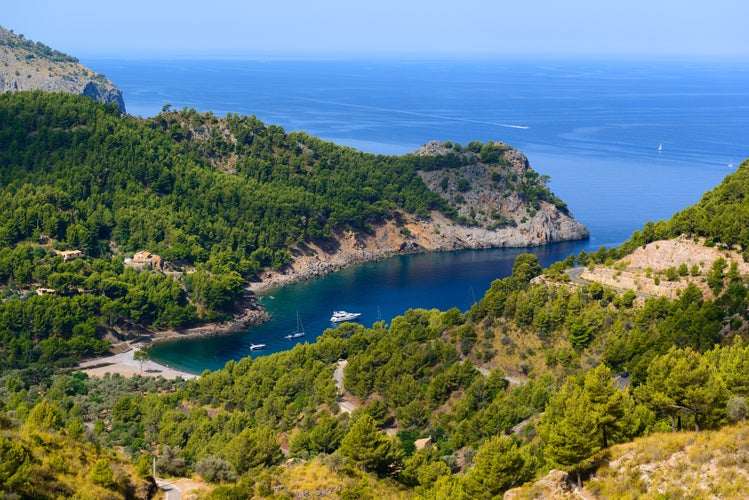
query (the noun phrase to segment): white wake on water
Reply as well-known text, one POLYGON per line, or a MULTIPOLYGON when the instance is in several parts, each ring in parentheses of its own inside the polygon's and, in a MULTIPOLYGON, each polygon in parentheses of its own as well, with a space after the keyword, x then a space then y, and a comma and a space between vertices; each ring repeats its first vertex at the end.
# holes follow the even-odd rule
POLYGON ((419 112, 380 107, 327 100, 308 98, 297 98, 300 100, 345 107, 401 114, 406 115, 430 118, 447 121, 452 121, 493 126, 514 129, 527 130, 529 127, 525 125, 509 124, 477 120, 465 118, 441 115, 419 112))

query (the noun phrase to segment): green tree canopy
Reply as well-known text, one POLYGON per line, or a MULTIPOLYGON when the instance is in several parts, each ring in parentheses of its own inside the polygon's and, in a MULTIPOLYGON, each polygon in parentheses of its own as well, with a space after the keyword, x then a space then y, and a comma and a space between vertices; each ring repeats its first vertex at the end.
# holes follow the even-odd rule
POLYGON ((495 498, 506 490, 521 485, 535 475, 536 461, 527 450, 520 447, 517 441, 512 438, 493 436, 480 447, 474 461, 474 466, 465 476, 464 484, 466 492, 473 498, 495 498))
POLYGON ((584 389, 572 380, 568 380, 559 390, 551 396, 544 415, 539 426, 539 431, 543 441, 544 449, 544 455, 550 464, 563 470, 573 471, 577 472, 578 484, 580 483, 580 471, 589 466, 591 457, 600 449, 599 431, 598 426, 599 416, 584 389))
POLYGON ((366 470, 382 476, 398 474, 404 455, 395 438, 390 437, 378 431, 375 421, 370 415, 364 413, 356 421, 341 442, 340 452, 366 470))

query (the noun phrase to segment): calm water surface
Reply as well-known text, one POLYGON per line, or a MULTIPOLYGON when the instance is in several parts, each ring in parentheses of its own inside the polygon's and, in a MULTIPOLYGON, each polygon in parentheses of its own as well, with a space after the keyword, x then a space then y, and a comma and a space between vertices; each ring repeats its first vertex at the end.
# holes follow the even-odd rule
MULTIPOLYGON (((749 66, 746 61, 709 62, 499 61, 436 61, 128 60, 95 60, 82 61, 113 80, 123 90, 128 113, 145 117, 157 114, 165 104, 224 115, 228 112, 251 115, 289 130, 302 130, 328 140, 378 154, 404 154, 431 140, 450 140, 464 145, 472 141, 502 141, 525 152, 535 170, 551 176, 550 187, 591 231, 590 241, 535 249, 545 266, 572 253, 620 244, 647 221, 665 218, 693 203, 731 171, 729 166, 749 157, 749 66)), ((270 292, 263 302, 275 319, 242 335, 184 341, 155 346, 151 354, 156 358, 192 372, 221 367, 228 360, 248 355, 250 341, 269 345, 256 356, 289 348, 291 342, 282 338, 295 328, 297 310, 307 331, 305 341, 311 341, 326 328, 333 308, 362 312, 362 323, 369 325, 380 317, 387 320, 411 307, 468 309, 473 297, 480 297, 493 279, 507 275, 519 250, 491 250, 403 257, 370 264, 270 292)))
POLYGON ((261 302, 272 316, 272 320, 245 333, 165 342, 154 345, 150 352, 153 358, 187 371, 197 373, 205 369, 212 370, 223 367, 227 360, 268 354, 288 349, 298 342, 313 342, 325 329, 336 327, 328 321, 334 309, 363 313, 359 322, 367 327, 380 319, 387 321, 411 308, 419 308, 447 310, 453 307, 465 310, 487 290, 492 280, 510 273, 516 256, 524 251, 536 253, 544 267, 584 248, 585 242, 555 244, 534 248, 447 252, 402 256, 349 268, 327 276, 266 291, 261 302), (295 330, 297 312, 306 332, 304 337, 291 340, 283 338, 295 330), (250 351, 250 343, 266 343, 266 348, 259 351, 250 351))

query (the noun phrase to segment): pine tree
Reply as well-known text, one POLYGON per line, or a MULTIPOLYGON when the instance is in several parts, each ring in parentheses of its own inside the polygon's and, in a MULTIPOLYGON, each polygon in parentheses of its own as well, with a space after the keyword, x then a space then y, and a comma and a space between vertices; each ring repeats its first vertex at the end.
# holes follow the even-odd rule
POLYGON ((148 353, 145 350, 141 349, 137 349, 133 354, 133 358, 134 360, 139 362, 140 364, 140 370, 142 373, 143 369, 143 363, 149 359, 148 353))
POLYGON ((341 442, 340 450, 343 455, 348 457, 367 471, 374 472, 381 476, 397 473, 403 458, 404 454, 394 439, 389 437, 378 431, 374 420, 369 414, 363 414, 353 425, 341 442))
POLYGON ((602 448, 607 448, 612 435, 621 428, 621 420, 624 416, 626 394, 614 386, 611 370, 606 366, 602 364, 586 373, 584 383, 584 389, 598 417, 597 425, 602 439, 601 444, 602 448))
POLYGON ((728 394, 723 380, 715 366, 708 358, 688 347, 682 350, 674 346, 664 355, 655 358, 648 368, 647 383, 638 388, 637 396, 655 410, 672 418, 672 426, 676 428, 673 422, 674 417, 680 418, 683 413, 691 415, 694 419, 695 430, 700 431, 700 420, 708 421, 724 409, 728 394))
POLYGON ((540 434, 544 442, 544 453, 549 463, 564 470, 577 472, 578 485, 580 485, 580 471, 589 465, 589 459, 600 449, 597 424, 599 417, 583 388, 569 379, 559 391, 552 396, 547 406, 545 414, 539 426, 540 434))
POLYGON ((535 467, 535 460, 527 451, 519 447, 517 441, 511 438, 494 436, 481 446, 475 458, 474 466, 465 477, 464 487, 467 493, 473 498, 493 498, 510 488, 520 485, 532 478, 535 467))

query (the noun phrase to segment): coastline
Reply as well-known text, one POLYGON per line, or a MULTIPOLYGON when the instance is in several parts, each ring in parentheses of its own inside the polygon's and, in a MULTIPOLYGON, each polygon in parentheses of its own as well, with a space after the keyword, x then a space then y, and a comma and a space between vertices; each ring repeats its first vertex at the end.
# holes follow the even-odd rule
POLYGON ((249 282, 245 288, 245 294, 239 305, 239 311, 231 320, 220 323, 209 323, 191 328, 156 331, 136 327, 126 332, 118 332, 125 335, 126 341, 119 335, 114 336, 110 356, 78 363, 89 375, 100 376, 107 372, 130 376, 135 375, 193 378, 198 375, 178 371, 150 360, 145 362, 141 373, 140 363, 132 359, 133 348, 137 346, 147 347, 155 343, 194 337, 217 336, 244 331, 250 326, 262 324, 270 320, 270 315, 258 302, 258 296, 272 289, 327 275, 358 264, 382 260, 399 255, 470 249, 537 246, 558 241, 584 239, 589 235, 582 225, 576 222, 560 234, 549 230, 510 228, 497 231, 455 226, 439 214, 433 214, 433 218, 426 220, 406 215, 400 222, 386 221, 368 233, 356 233, 344 230, 335 233, 335 243, 329 246, 308 243, 294 251, 292 262, 280 270, 265 270, 258 281, 249 282))
POLYGON ((171 367, 158 363, 150 359, 141 362, 134 359, 134 354, 139 348, 135 347, 123 352, 102 358, 98 358, 79 363, 78 369, 90 376, 102 377, 106 374, 118 374, 127 378, 137 375, 156 377, 160 376, 166 379, 173 380, 179 378, 186 379, 192 379, 200 377, 194 374, 171 368, 171 367))
MULTIPOLYGON (((268 290, 327 275, 355 265, 382 260, 399 255, 454 251, 474 249, 535 247, 565 241, 576 241, 589 238, 589 233, 583 225, 572 218, 556 214, 549 216, 542 209, 523 227, 508 227, 491 230, 478 227, 457 226, 437 211, 427 220, 406 214, 401 222, 390 220, 374 227, 370 233, 356 233, 344 230, 334 233, 336 244, 329 248, 313 243, 308 243, 294 251, 292 262, 280 270, 266 270, 259 281, 250 282, 246 289, 254 296, 268 290)), ((542 201, 542 206, 550 212, 554 210, 550 204, 542 201)))

